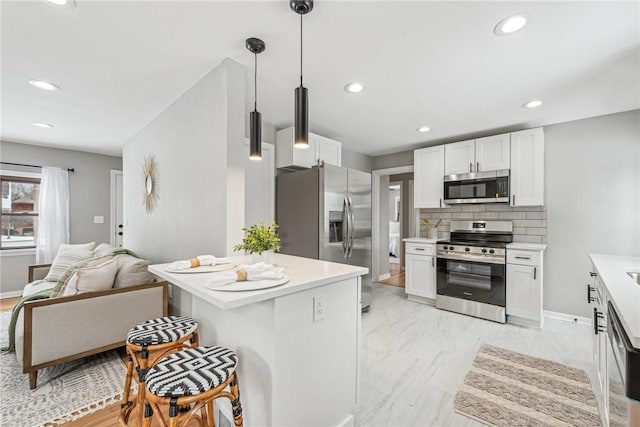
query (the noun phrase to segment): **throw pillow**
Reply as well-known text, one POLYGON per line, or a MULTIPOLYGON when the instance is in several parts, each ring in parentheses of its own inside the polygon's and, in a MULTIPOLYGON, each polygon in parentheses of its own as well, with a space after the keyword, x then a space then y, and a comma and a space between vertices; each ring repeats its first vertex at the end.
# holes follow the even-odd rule
POLYGON ((155 276, 148 272, 147 266, 151 264, 151 261, 134 257, 130 255, 125 254, 116 256, 118 261, 119 269, 115 279, 114 288, 120 288, 140 284, 151 283, 155 281, 155 276))
POLYGON ((108 254, 112 251, 116 249, 115 247, 107 243, 100 243, 94 250, 95 252, 97 257, 103 256, 108 254))
POLYGON ((59 246, 57 254, 58 254, 62 251, 71 250, 71 249, 80 250, 86 250, 90 251, 95 249, 93 248, 97 247, 95 242, 89 242, 91 243, 79 244, 66 244, 64 243, 59 246))
POLYGON ((71 278, 68 282, 65 290, 63 296, 77 295, 84 293, 111 289, 118 269, 118 265, 116 260, 113 258, 97 266, 80 268, 71 278))
POLYGON ((45 278, 46 281, 58 281, 67 269, 80 262, 88 259, 94 256, 94 252, 90 250, 67 249, 69 250, 58 251, 58 253, 53 261, 49 272, 45 278))

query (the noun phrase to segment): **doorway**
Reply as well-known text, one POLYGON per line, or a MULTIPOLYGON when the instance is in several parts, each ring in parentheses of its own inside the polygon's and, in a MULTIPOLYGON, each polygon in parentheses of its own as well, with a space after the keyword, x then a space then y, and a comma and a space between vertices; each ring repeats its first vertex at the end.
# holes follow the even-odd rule
POLYGON ((111 186, 110 215, 110 244, 118 249, 123 247, 124 232, 123 211, 123 172, 120 170, 111 170, 111 186))
POLYGON ((373 171, 372 176, 373 181, 372 192, 373 221, 372 236, 374 252, 372 269, 374 279, 380 283, 404 287, 404 246, 403 239, 415 235, 415 221, 418 216, 413 207, 413 166, 407 166, 373 171))

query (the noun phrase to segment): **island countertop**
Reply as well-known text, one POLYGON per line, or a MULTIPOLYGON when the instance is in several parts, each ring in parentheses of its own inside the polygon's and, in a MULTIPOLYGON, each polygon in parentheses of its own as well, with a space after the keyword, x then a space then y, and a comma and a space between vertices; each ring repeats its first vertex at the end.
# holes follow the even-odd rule
POLYGON ((626 272, 640 271, 640 257, 607 255, 597 254, 589 254, 590 258, 596 271, 605 287, 611 301, 632 344, 636 348, 640 348, 640 284, 636 283, 626 272))
MULTIPOLYGON (((290 278, 289 282, 283 285, 266 289, 253 291, 233 292, 210 290, 205 287, 205 283, 216 273, 200 273, 196 274, 170 273, 164 270, 169 264, 155 264, 148 267, 149 272, 190 293, 222 309, 232 309, 321 286, 343 280, 367 274, 367 268, 275 253, 271 255, 272 261, 276 266, 284 268, 284 274, 290 278)), ((237 265, 252 263, 252 256, 240 256, 229 258, 237 265)))

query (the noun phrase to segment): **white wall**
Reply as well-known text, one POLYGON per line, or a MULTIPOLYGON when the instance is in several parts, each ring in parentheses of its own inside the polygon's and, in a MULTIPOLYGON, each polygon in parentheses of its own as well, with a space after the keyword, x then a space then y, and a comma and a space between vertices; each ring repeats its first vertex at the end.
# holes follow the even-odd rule
POLYGON ((640 110, 558 124, 545 127, 545 192, 547 207, 548 245, 545 270, 544 309, 589 317, 590 311, 586 298, 586 285, 590 268, 588 253, 602 253, 624 255, 640 255, 640 199, 639 195, 640 179, 640 110))
MULTIPOLYGON (((547 218, 547 250, 545 254, 544 309, 586 317, 591 313, 586 301, 586 285, 590 268, 588 253, 600 253, 640 255, 640 110, 626 112, 545 126, 545 191, 547 218)), ((413 164, 413 151, 407 151, 373 158, 374 169, 404 166, 413 164)), ((464 139, 470 139, 475 136, 466 135, 464 139)))
POLYGON ((205 76, 126 143, 123 148, 125 245, 143 257, 159 262, 188 258, 201 254, 228 255, 232 245, 239 243, 242 237, 241 228, 244 224, 244 148, 244 69, 240 64, 227 59, 205 76), (149 154, 154 154, 158 165, 158 203, 152 214, 147 214, 143 205, 143 180, 141 164, 149 154))

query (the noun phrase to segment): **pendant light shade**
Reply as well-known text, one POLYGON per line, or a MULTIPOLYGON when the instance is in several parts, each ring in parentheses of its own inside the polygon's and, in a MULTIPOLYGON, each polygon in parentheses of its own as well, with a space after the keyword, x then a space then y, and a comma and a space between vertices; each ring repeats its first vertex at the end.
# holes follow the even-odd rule
POLYGON ((262 160, 261 134, 261 113, 257 111, 257 54, 262 53, 265 49, 265 45, 262 40, 255 38, 250 38, 246 40, 246 47, 250 52, 254 53, 254 104, 254 110, 250 114, 250 160, 262 160))
POLYGON ((290 8, 296 13, 300 15, 300 86, 295 89, 294 137, 294 147, 304 149, 309 148, 309 124, 308 101, 308 89, 303 86, 303 73, 302 69, 303 63, 303 15, 309 13, 313 8, 313 0, 290 0, 290 8))

